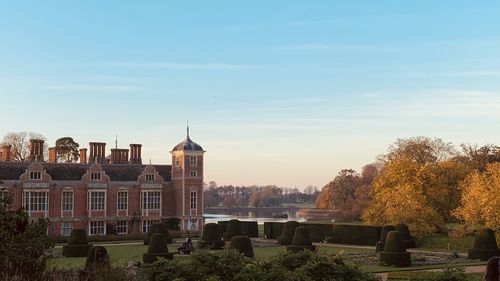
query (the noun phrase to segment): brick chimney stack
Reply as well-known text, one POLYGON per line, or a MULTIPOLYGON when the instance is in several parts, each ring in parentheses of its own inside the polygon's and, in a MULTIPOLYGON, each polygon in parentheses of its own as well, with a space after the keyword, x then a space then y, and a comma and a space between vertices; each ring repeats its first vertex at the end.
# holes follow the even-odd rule
POLYGON ((29 157, 30 161, 44 161, 43 151, 44 149, 44 140, 36 139, 30 139, 30 155, 29 157))
POLYGON ((89 143, 90 153, 89 158, 89 162, 96 162, 102 164, 106 162, 105 148, 106 144, 107 143, 91 142, 89 143))
POLYGON ((4 144, 2 147, 2 151, 1 160, 4 161, 11 161, 11 147, 13 147, 9 144, 4 144))
POLYGON ((81 164, 86 164, 87 162, 87 150, 86 148, 82 148, 79 150, 80 156, 79 155, 80 161, 81 164))
POLYGON ((48 161, 50 163, 56 163, 57 161, 57 148, 55 147, 50 147, 48 150, 48 158, 49 156, 48 161))
POLYGON ((141 151, 142 145, 140 144, 130 144, 130 163, 133 164, 142 164, 141 151))
POLYGON ((110 164, 127 164, 129 163, 128 158, 129 150, 127 149, 111 149, 111 155, 110 164))

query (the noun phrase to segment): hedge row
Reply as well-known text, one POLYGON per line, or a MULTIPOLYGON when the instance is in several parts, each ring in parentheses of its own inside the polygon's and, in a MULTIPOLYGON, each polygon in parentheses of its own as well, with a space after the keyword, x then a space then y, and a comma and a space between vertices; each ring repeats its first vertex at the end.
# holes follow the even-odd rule
MULTIPOLYGON (((101 242, 120 241, 143 240, 147 235, 143 233, 136 233, 135 234, 131 234, 109 235, 98 235, 88 236, 88 242, 101 242)), ((52 236, 51 239, 54 243, 67 243, 69 239, 69 236, 52 236)), ((181 238, 186 236, 180 231, 170 231, 169 236, 173 238, 181 238)))
MULTIPOLYGON (((246 236, 253 238, 255 238, 259 236, 258 223, 255 221, 240 221, 241 229, 246 236)), ((226 231, 227 225, 229 221, 218 221, 218 225, 219 225, 223 234, 226 231)))
MULTIPOLYGON (((306 222, 299 225, 304 226, 309 230, 310 237, 313 242, 322 242, 326 240, 329 243, 363 245, 374 246, 379 239, 381 232, 381 227, 377 226, 357 224, 325 223, 308 223, 306 222)), ((285 223, 273 222, 264 222, 264 233, 266 238, 271 239, 277 239, 281 234, 284 224, 285 223)))

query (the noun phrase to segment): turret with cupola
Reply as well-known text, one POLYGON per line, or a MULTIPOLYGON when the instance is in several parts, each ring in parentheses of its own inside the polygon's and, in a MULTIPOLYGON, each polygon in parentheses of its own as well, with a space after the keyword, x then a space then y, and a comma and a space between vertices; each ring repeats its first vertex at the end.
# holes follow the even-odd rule
POLYGON ((200 230, 203 224, 203 157, 205 152, 200 145, 191 140, 189 133, 189 127, 188 125, 186 139, 182 142, 175 146, 171 152, 172 156, 172 180, 174 188, 176 203, 176 213, 182 220, 182 230, 200 230))

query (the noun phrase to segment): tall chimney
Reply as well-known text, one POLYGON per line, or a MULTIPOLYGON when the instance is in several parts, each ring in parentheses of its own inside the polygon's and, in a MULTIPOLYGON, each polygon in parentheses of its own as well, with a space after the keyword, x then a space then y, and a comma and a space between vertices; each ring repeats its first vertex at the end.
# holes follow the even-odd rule
POLYGON ((82 148, 79 151, 80 155, 79 156, 81 165, 82 164, 86 164, 87 162, 87 150, 86 148, 82 148))
POLYGON ((1 160, 4 161, 11 161, 11 147, 13 147, 9 144, 4 144, 2 147, 2 153, 1 160))
POLYGON ((142 164, 141 153, 142 144, 130 144, 130 163, 133 164, 142 164))
POLYGON ((128 158, 129 149, 111 149, 111 155, 110 164, 127 164, 129 163, 128 158))
POLYGON ((44 141, 45 140, 35 139, 30 139, 30 154, 29 159, 32 161, 44 161, 43 155, 44 141))
POLYGON ((57 161, 57 148, 55 147, 50 147, 48 150, 48 158, 49 156, 48 162, 51 163, 56 163, 57 161))
POLYGON ((106 159, 105 150, 106 143, 92 142, 89 143, 90 153, 89 158, 89 162, 105 163, 106 159))

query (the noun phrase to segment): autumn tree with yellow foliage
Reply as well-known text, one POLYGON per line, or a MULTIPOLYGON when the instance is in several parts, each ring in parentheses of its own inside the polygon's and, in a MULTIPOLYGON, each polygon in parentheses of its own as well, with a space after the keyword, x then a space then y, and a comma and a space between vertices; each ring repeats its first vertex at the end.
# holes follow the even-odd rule
POLYGON ((413 232, 420 233, 432 232, 441 227, 451 218, 451 211, 457 207, 460 195, 458 184, 468 173, 467 166, 448 160, 457 155, 453 147, 439 139, 433 139, 421 137, 407 139, 400 139, 391 147, 389 153, 383 157, 385 164, 379 175, 372 184, 372 200, 362 217, 365 222, 372 224, 393 224, 404 223, 408 225, 413 232))
POLYGON ((466 225, 474 227, 484 226, 495 229, 500 227, 500 163, 486 164, 486 168, 483 173, 476 169, 466 177, 460 186, 463 192, 461 197, 460 206, 454 213, 456 217, 463 221, 466 225))

